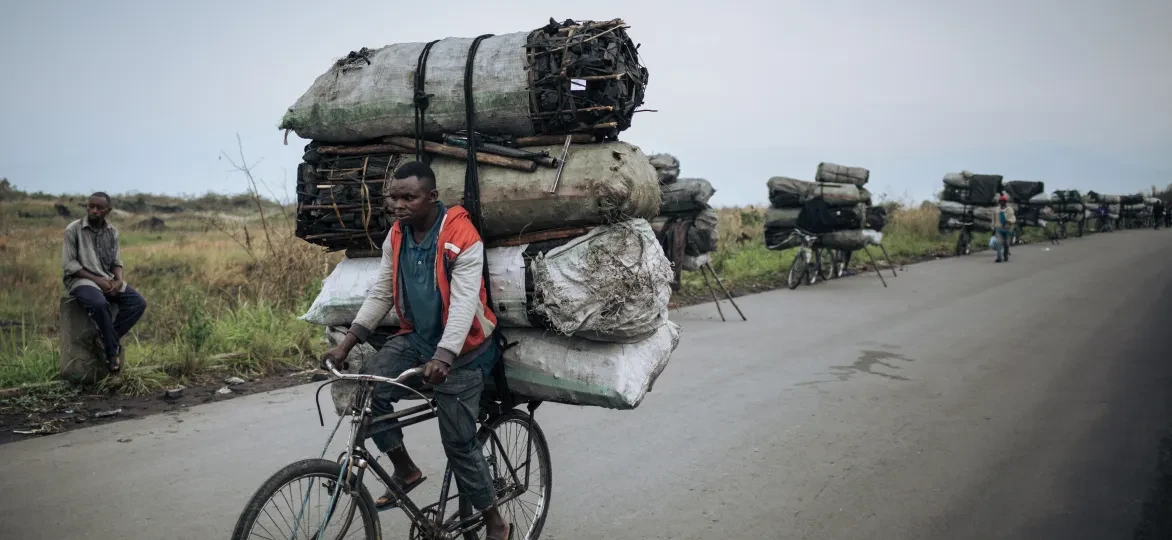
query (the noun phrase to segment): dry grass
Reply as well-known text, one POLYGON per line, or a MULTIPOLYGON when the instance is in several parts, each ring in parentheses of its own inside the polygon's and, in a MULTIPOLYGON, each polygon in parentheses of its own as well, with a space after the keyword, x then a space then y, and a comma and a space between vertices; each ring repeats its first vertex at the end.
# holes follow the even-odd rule
MULTIPOLYGON (((764 245, 764 218, 767 207, 744 207, 719 209, 720 249, 712 255, 712 265, 730 289, 745 291, 769 288, 779 286, 794 257, 794 250, 770 251, 764 245)), ((884 244, 894 263, 901 264, 936 257, 952 256, 955 248, 956 234, 941 234, 937 229, 939 210, 932 202, 914 205, 895 202, 884 203, 888 208, 888 223, 884 230, 884 244)), ((700 274, 693 272, 683 272, 681 293, 688 298, 707 298, 708 291, 700 274)), ((973 247, 979 251, 988 243, 989 234, 976 233, 973 247)), ((1027 241, 1040 241, 1045 235, 1037 229, 1027 229, 1027 241)), ((865 263, 865 257, 855 256, 851 263, 857 270, 865 263)))
MULTIPOLYGON (((132 215, 111 219, 122 235, 122 253, 127 281, 148 299, 147 314, 126 339, 127 365, 123 375, 104 384, 108 389, 133 394, 154 391, 166 385, 224 372, 255 376, 279 367, 305 363, 324 345, 316 328, 295 319, 314 298, 323 278, 342 256, 329 254, 292 236, 292 222, 282 217, 270 221, 267 236, 256 214, 238 214, 214 224, 205 215, 161 215, 167 222, 164 232, 136 231, 130 226, 149 215, 132 215)), ((0 293, 0 387, 51 380, 57 372, 58 299, 64 295, 60 259, 62 232, 69 219, 57 217, 51 201, 23 200, 0 203, 0 274, 5 276, 0 293)))
MULTIPOLYGON (((268 218, 262 222, 258 209, 238 197, 207 196, 197 199, 200 210, 158 215, 167 221, 164 232, 134 231, 131 225, 154 214, 120 213, 112 220, 121 232, 127 281, 145 295, 149 303, 148 313, 126 340, 127 364, 122 375, 103 383, 104 390, 137 395, 156 391, 164 386, 212 375, 258 375, 278 368, 307 363, 324 345, 320 329, 298 320, 341 255, 329 254, 292 236, 292 220, 272 205, 262 205, 268 218)), ((57 335, 58 299, 63 296, 60 255, 62 232, 69 220, 58 216, 53 204, 60 199, 77 206, 78 200, 29 196, 0 198, 0 334, 0 387, 53 380, 58 372, 57 335)), ((764 247, 764 207, 719 209, 720 248, 713 256, 713 266, 731 289, 743 291, 777 286, 789 267, 793 251, 770 251, 764 247)), ((911 207, 892 203, 884 243, 894 260, 903 262, 952 253, 956 235, 941 235, 936 229, 938 209, 930 203, 911 207)), ((685 272, 682 294, 693 297, 708 294, 699 274, 685 272)), ((132 202, 136 208, 166 207, 183 201, 145 196, 132 202)), ((978 235, 976 247, 984 246, 988 235, 978 235)))

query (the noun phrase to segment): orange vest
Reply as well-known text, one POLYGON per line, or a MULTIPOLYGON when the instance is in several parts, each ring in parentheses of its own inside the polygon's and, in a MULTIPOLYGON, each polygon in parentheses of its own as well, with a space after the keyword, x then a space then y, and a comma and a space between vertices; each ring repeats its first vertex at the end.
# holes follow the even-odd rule
MULTIPOLYGON (((438 234, 435 267, 435 281, 441 297, 442 324, 447 325, 451 296, 450 277, 457 255, 482 240, 472 223, 468 212, 462 206, 456 205, 448 208, 441 222, 438 234)), ((480 284, 478 309, 473 319, 468 335, 458 356, 468 353, 478 348, 496 328, 497 318, 487 304, 487 293, 482 275, 480 284)), ((413 328, 411 321, 407 320, 400 306, 405 295, 398 275, 403 234, 400 224, 395 222, 388 236, 391 252, 394 307, 400 321, 400 334, 410 333, 413 328)))

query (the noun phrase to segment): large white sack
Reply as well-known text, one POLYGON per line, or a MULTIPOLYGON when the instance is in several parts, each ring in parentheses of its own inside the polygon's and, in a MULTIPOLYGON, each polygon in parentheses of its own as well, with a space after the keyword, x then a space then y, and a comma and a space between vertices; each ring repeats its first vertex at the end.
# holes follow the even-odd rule
MULTIPOLYGON (((343 259, 323 282, 321 290, 305 314, 299 319, 310 323, 326 326, 350 326, 377 277, 381 261, 379 257, 343 259)), ((398 326, 398 320, 393 309, 383 320, 381 326, 398 326)))
MULTIPOLYGON (((506 379, 512 392, 528 398, 573 405, 596 406, 614 409, 632 409, 638 406, 668 363, 671 355, 678 344, 680 327, 669 320, 647 339, 634 343, 606 343, 565 336, 539 329, 513 329, 506 332, 508 343, 515 343, 504 354, 506 379)), ((331 394, 337 414, 342 415, 353 397, 354 382, 343 381, 331 384, 331 394)), ((376 351, 368 343, 354 347, 349 356, 350 372, 356 372, 376 351)), ((345 337, 345 328, 327 329, 327 338, 332 347, 345 337)))
MULTIPOLYGON (((337 142, 359 142, 385 136, 414 133, 414 71, 425 43, 398 43, 371 50, 363 62, 338 61, 314 81, 311 87, 289 108, 280 124, 280 129, 291 129, 304 139, 337 142)), ((473 90, 477 127, 489 133, 505 133, 521 136, 534 134, 526 48, 529 32, 516 32, 490 37, 481 42, 473 65, 473 90)), ((424 134, 434 134, 465 129, 464 77, 471 38, 449 38, 438 41, 431 49, 426 68, 426 92, 433 94, 424 121, 424 134)))
POLYGON ((709 253, 705 253, 695 257, 686 255, 683 258, 680 262, 681 269, 688 271, 700 271, 703 266, 707 264, 711 264, 711 258, 709 253))
MULTIPOLYGON (((327 326, 348 326, 352 323, 369 291, 376 281, 381 263, 381 257, 343 259, 323 282, 321 291, 305 314, 299 318, 309 323, 327 326)), ((493 308, 502 327, 531 326, 527 314, 524 253, 526 245, 512 247, 493 248, 486 250, 492 289, 493 308)), ((392 308, 378 326, 398 326, 399 322, 396 311, 392 308)))
MULTIPOLYGON (((554 329, 566 334, 602 341, 628 342, 641 340, 655 332, 667 320, 672 269, 647 220, 639 219, 597 228, 563 246, 537 256, 532 263, 535 298, 533 306, 527 304, 524 253, 528 245, 486 249, 492 289, 493 308, 502 328, 531 327, 529 313, 545 314, 554 329)), ((381 258, 343 259, 323 284, 322 290, 301 320, 325 326, 347 326, 352 323, 378 274, 381 258)), ((392 309, 378 326, 399 326, 398 314, 392 309)))
MULTIPOLYGON (((937 205, 942 214, 950 216, 962 216, 966 215, 966 209, 970 209, 974 218, 979 220, 992 221, 993 217, 999 213, 997 206, 978 206, 966 205, 950 201, 942 201, 937 205)), ((1009 203, 1006 205, 1016 211, 1020 208, 1015 203, 1009 203)))
POLYGON ((671 355, 678 344, 680 327, 668 320, 652 336, 635 343, 607 343, 564 336, 535 329, 520 329, 509 331, 506 335, 509 342, 518 344, 505 351, 505 374, 511 391, 520 395, 541 400, 574 405, 596 406, 617 409, 632 409, 638 406, 657 378, 667 365, 671 355))
POLYGON ((868 183, 870 170, 862 167, 857 167, 845 166, 827 162, 822 162, 817 166, 815 178, 815 182, 845 183, 854 184, 860 187, 868 183))
POLYGON ((657 240, 651 225, 643 218, 620 223, 597 227, 588 233, 546 253, 538 254, 531 263, 531 271, 536 292, 532 311, 546 317, 554 329, 564 334, 606 341, 634 341, 644 339, 667 321, 673 274, 670 263, 657 240))
MULTIPOLYGON (((330 385, 330 393, 335 406, 336 413, 340 416, 346 412, 348 405, 353 399, 356 383, 349 381, 339 381, 330 385)), ((352 350, 345 361, 349 363, 349 373, 358 373, 365 362, 376 353, 375 348, 368 343, 357 344, 352 350)), ((337 326, 335 327, 327 327, 326 332, 327 342, 330 348, 336 347, 345 337, 349 326, 337 326)))
POLYGON ((883 236, 883 233, 868 229, 861 229, 859 230, 847 230, 839 231, 818 235, 819 242, 822 246, 833 249, 845 250, 852 251, 862 249, 868 245, 881 245, 883 236))

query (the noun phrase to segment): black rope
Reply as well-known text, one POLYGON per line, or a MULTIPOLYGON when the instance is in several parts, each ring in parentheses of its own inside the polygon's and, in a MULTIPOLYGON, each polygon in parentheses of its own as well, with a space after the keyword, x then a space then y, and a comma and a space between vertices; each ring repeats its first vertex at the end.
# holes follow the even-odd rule
POLYGON ((468 135, 467 150, 467 162, 463 201, 465 207, 471 215, 474 225, 478 232, 482 232, 483 222, 477 162, 476 158, 478 142, 475 123, 475 106, 473 98, 473 74, 475 55, 482 40, 493 36, 489 34, 485 34, 474 39, 470 47, 465 68, 464 81, 464 95, 466 114, 466 130, 468 135))
POLYGON ((414 83, 414 97, 415 114, 414 118, 415 122, 416 156, 417 161, 426 163, 430 161, 424 152, 423 138, 424 116, 430 100, 433 95, 425 93, 426 67, 431 48, 440 40, 436 40, 426 44, 418 57, 414 83))
MULTIPOLYGON (((475 123, 475 108, 473 90, 473 73, 476 53, 482 40, 492 37, 492 34, 485 34, 474 39, 469 49, 464 76, 464 95, 466 119, 467 145, 467 157, 463 201, 463 205, 470 215, 475 229, 484 237, 483 219, 477 159, 478 136, 475 123)), ((505 407, 510 409, 514 407, 516 402, 507 382, 503 359, 502 357, 493 370, 494 383, 501 400, 505 407)), ((491 309, 493 305, 489 267, 485 256, 482 272, 486 293, 487 306, 491 309)), ((498 326, 488 338, 496 341, 502 352, 510 347, 498 326)))

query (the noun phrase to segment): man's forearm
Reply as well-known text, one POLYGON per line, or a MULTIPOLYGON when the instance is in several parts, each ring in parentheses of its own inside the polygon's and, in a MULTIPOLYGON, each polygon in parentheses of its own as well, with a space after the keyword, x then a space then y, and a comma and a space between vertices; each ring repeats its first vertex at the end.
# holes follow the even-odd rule
POLYGON ((115 266, 113 269, 113 274, 116 280, 123 281, 123 266, 115 266))
POLYGON ((343 340, 337 345, 344 350, 348 352, 353 349, 354 346, 356 346, 359 340, 353 331, 348 331, 343 340))

